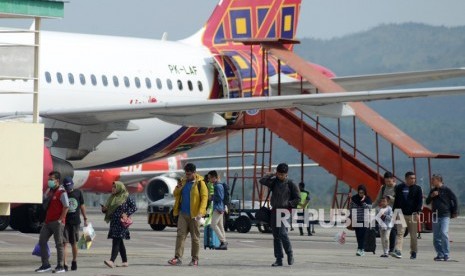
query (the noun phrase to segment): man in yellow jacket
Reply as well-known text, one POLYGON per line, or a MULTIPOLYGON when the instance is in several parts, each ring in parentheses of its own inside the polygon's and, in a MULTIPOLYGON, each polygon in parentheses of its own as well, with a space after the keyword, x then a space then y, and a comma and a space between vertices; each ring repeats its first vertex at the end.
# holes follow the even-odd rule
POLYGON ((177 233, 175 253, 175 257, 167 262, 172 265, 181 265, 184 251, 184 244, 188 233, 190 233, 191 239, 191 253, 192 259, 188 266, 198 266, 200 243, 200 221, 203 216, 205 216, 208 199, 208 190, 202 176, 196 173, 196 166, 191 163, 187 163, 184 167, 185 176, 176 187, 173 193, 175 199, 175 203, 173 209, 173 215, 178 217, 177 226, 177 233))

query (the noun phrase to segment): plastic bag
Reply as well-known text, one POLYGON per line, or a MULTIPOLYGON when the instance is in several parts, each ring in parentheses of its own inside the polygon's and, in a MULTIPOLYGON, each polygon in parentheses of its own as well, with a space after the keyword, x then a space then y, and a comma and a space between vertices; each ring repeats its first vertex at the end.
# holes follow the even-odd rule
POLYGON ((83 235, 86 241, 88 242, 93 241, 96 235, 95 231, 91 223, 88 223, 88 225, 83 227, 83 235))
MULTIPOLYGON (((41 257, 41 250, 40 245, 41 244, 37 243, 34 248, 32 252, 32 256, 33 255, 40 257, 41 257)), ((50 257, 51 251, 50 253, 50 249, 47 242, 46 246, 48 254, 48 257, 50 257)))
POLYGON ((91 246, 92 245, 92 241, 86 241, 86 238, 84 234, 82 234, 77 244, 78 249, 84 250, 88 250, 91 246))
POLYGON ((345 244, 346 240, 346 232, 344 231, 337 233, 334 238, 336 242, 342 245, 345 244))

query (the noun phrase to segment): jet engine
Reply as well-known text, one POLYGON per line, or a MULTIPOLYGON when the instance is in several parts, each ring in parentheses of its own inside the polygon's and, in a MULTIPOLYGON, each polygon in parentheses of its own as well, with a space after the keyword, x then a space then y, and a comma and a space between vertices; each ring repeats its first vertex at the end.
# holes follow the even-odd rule
POLYGON ((146 186, 145 191, 146 196, 149 201, 149 204, 156 201, 164 198, 165 194, 172 194, 177 184, 177 180, 173 178, 165 176, 157 176, 159 177, 152 178, 146 186))

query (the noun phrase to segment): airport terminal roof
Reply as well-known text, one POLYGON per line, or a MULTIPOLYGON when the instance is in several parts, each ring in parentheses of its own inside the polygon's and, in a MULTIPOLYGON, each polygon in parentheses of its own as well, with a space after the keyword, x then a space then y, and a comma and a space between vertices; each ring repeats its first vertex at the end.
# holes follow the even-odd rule
POLYGON ((64 1, 50 0, 0 0, 0 17, 7 18, 22 18, 35 17, 58 18, 63 18, 64 14, 64 1))

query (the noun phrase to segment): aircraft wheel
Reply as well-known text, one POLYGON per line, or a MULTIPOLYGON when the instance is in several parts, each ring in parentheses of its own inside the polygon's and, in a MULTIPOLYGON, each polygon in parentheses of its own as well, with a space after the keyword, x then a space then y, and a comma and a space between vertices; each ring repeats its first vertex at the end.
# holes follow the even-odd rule
POLYGON ((158 224, 150 224, 151 228, 155 231, 163 231, 166 227, 166 225, 158 224))
POLYGON ((4 230, 8 227, 10 220, 9 216, 0 216, 0 231, 3 231, 4 230))
POLYGON ((236 230, 236 226, 234 221, 231 222, 230 221, 227 225, 228 230, 229 228, 229 231, 234 232, 236 230))
POLYGON ((246 216, 241 216, 235 220, 235 226, 238 232, 241 233, 246 233, 250 231, 252 224, 250 218, 249 218, 246 216))
POLYGON ((42 204, 24 204, 11 210, 10 221, 10 226, 14 229, 24 233, 39 233, 42 227, 41 218, 43 215, 42 204))

